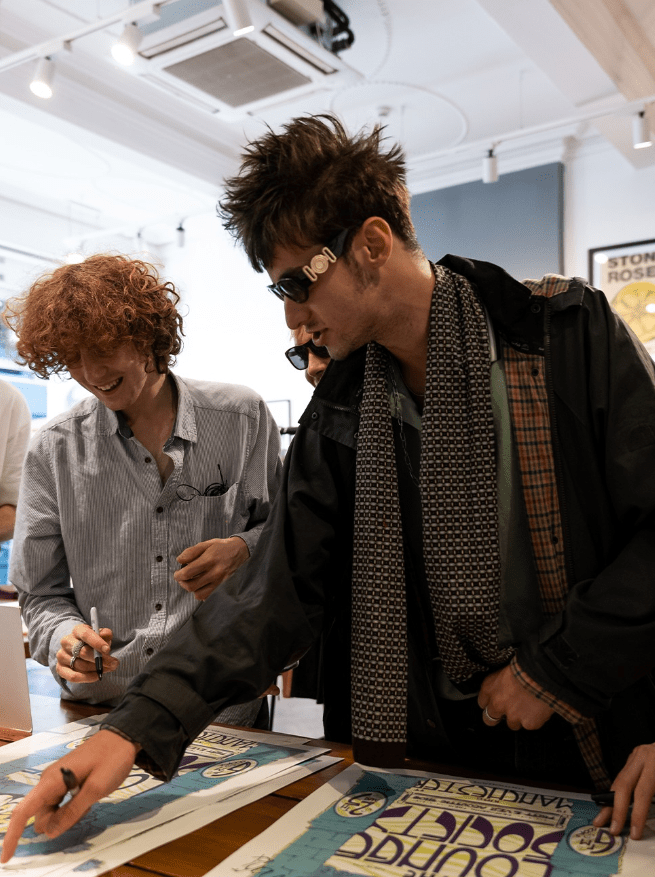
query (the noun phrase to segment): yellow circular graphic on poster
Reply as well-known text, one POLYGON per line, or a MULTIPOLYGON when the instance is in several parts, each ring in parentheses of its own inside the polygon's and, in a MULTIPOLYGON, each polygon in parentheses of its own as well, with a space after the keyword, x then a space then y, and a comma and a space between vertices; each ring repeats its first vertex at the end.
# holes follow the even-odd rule
POLYGON ((616 311, 628 324, 638 337, 644 344, 655 339, 655 284, 648 281, 640 281, 627 284, 621 288, 611 303, 616 311))
POLYGON ((335 811, 339 816, 349 818, 367 816, 375 812, 380 809, 385 805, 387 798, 383 793, 375 791, 363 791, 344 796, 335 804, 335 811))
POLYGON ((592 825, 585 825, 574 830, 568 837, 568 843, 574 851, 582 855, 592 857, 605 857, 611 855, 620 850, 623 845, 623 839, 619 836, 613 836, 606 828, 598 828, 592 825))
POLYGON ((229 776, 234 776, 248 771, 258 766, 258 762, 253 759, 238 759, 233 761, 225 761, 212 766, 202 771, 203 776, 211 778, 219 778, 229 776))

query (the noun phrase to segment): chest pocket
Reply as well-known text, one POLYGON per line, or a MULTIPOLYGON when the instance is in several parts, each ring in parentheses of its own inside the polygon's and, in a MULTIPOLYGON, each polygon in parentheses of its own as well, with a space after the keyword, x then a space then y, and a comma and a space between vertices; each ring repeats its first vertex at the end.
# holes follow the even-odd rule
POLYGON ((215 538, 226 538, 244 531, 249 515, 238 483, 234 483, 222 496, 196 496, 189 501, 176 500, 172 512, 173 534, 177 553, 200 542, 215 538))

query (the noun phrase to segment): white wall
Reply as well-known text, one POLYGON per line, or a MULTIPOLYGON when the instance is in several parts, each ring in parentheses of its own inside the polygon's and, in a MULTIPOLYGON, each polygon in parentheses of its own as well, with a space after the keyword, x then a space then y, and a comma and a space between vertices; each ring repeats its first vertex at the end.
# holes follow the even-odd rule
POLYGON ((0 196, 0 242, 18 249, 56 258, 64 257, 66 250, 66 240, 74 233, 80 235, 93 232, 95 228, 78 221, 74 222, 54 212, 6 198, 0 196))
POLYGON ((573 157, 565 167, 564 250, 565 274, 588 277, 588 249, 643 240, 655 239, 655 165, 637 171, 613 147, 599 145, 573 157))
POLYGON ((224 230, 215 214, 190 218, 185 221, 185 245, 182 249, 174 244, 161 248, 165 276, 175 283, 186 307, 184 349, 178 359, 177 371, 184 376, 242 384, 252 387, 267 401, 290 399, 292 417, 288 423, 287 403, 270 406, 280 426, 295 425, 311 396, 311 386, 305 381, 304 373, 293 369, 284 356, 284 351, 294 343, 284 320, 283 304, 267 290, 268 276, 254 272, 243 253, 224 230))

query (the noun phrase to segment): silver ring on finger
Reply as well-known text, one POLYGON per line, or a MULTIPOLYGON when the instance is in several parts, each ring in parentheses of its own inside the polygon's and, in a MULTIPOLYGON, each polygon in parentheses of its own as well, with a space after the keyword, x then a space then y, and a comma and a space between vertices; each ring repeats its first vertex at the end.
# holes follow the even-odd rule
POLYGON ((502 717, 493 717, 488 711, 486 706, 483 711, 483 716, 492 723, 496 724, 502 721, 502 717))
POLYGON ((84 642, 81 640, 77 640, 72 649, 72 654, 69 666, 70 666, 70 669, 74 670, 74 666, 76 661, 79 657, 81 651, 84 646, 84 642))

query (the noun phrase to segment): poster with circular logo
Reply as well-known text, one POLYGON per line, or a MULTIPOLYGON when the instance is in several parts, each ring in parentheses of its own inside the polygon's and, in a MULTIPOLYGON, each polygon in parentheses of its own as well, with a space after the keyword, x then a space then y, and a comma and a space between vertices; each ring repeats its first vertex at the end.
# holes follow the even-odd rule
POLYGON ((614 836, 605 828, 599 828, 593 825, 586 825, 576 829, 569 834, 567 839, 569 845, 575 852, 584 856, 599 858, 610 856, 620 851, 624 843, 621 836, 614 836))
POLYGON ((632 243, 589 250, 589 274, 592 285, 603 290, 615 310, 626 322, 655 359, 655 240, 646 240, 632 243))

